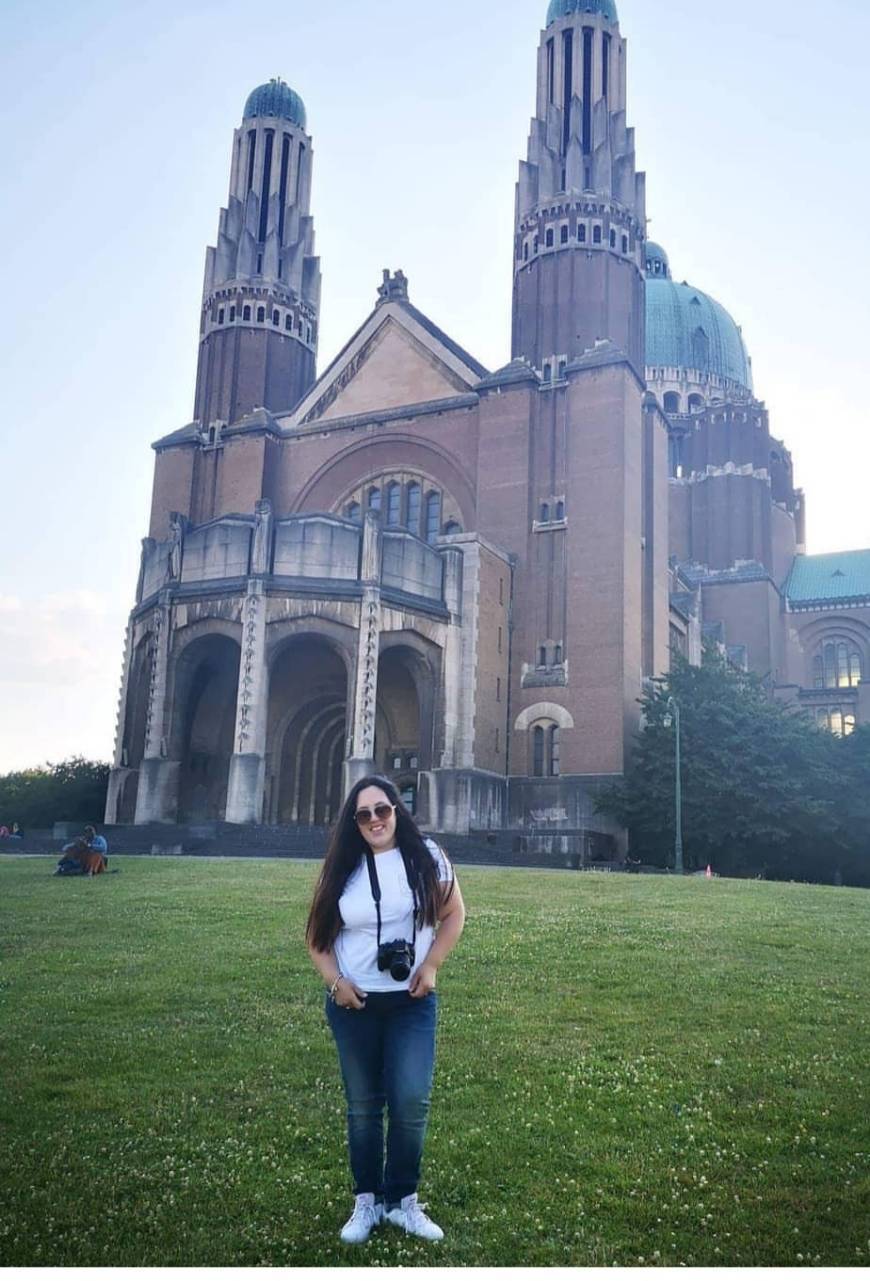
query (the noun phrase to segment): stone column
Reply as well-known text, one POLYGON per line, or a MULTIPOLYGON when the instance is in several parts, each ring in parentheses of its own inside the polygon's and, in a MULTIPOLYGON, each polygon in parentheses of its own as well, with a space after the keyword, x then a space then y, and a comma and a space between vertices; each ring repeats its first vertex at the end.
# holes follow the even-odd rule
POLYGON ((113 765, 109 777, 104 820, 105 824, 114 824, 117 820, 118 808, 124 784, 130 772, 123 758, 123 744, 125 732, 130 671, 132 661, 134 624, 131 617, 126 630, 121 685, 116 723, 116 732, 113 765))
POLYGON ((470 771, 474 770, 477 641, 479 624, 480 546, 473 535, 458 544, 441 550, 444 560, 444 602, 450 612, 443 657, 444 704, 444 743, 438 767, 420 780, 425 786, 426 823, 434 830, 459 833, 468 831, 470 806, 470 771))
POLYGON ((171 597, 167 590, 160 594, 156 607, 154 624, 155 638, 146 722, 144 758, 141 765, 135 817, 136 825, 154 822, 171 823, 177 820, 180 762, 169 760, 166 734, 167 692, 171 638, 171 597))
POLYGON ((263 822, 265 776, 265 753, 268 707, 268 673, 266 659, 266 628, 267 600, 263 581, 251 579, 243 606, 243 630, 234 743, 235 749, 230 765, 226 812, 226 822, 242 824, 263 822))
POLYGON ((460 669, 457 680, 458 688, 458 715, 454 767, 471 769, 475 767, 475 709, 477 693, 478 644, 480 621, 480 544, 475 540, 469 540, 463 547, 463 570, 461 580, 461 609, 462 625, 460 629, 461 643, 460 669))
POLYGON ((444 602, 450 612, 443 657, 444 709, 444 724, 443 747, 440 762, 441 768, 453 768, 456 764, 456 751, 462 689, 462 583, 463 553, 458 547, 447 547, 440 552, 444 562, 444 602))
POLYGON ((344 763, 344 789, 346 794, 357 780, 375 770, 374 749, 381 612, 380 598, 381 536, 377 513, 367 512, 364 523, 361 574, 363 592, 360 608, 358 647, 354 701, 347 720, 352 727, 350 754, 344 763))

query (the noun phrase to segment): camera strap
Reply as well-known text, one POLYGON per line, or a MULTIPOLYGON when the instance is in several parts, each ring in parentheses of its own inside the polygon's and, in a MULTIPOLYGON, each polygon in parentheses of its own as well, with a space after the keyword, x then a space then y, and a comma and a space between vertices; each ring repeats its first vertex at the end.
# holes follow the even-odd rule
MULTIPOLYGON (((381 892, 374 857, 370 849, 366 849, 366 859, 372 896, 375 903, 377 918, 377 946, 380 950, 381 940, 381 912, 380 908, 381 892)), ((418 908, 416 892, 409 876, 408 878, 409 887, 411 891, 414 905, 413 916, 413 928, 412 945, 416 943, 417 914, 418 908)), ((407 873, 407 864, 402 854, 403 864, 407 873)))

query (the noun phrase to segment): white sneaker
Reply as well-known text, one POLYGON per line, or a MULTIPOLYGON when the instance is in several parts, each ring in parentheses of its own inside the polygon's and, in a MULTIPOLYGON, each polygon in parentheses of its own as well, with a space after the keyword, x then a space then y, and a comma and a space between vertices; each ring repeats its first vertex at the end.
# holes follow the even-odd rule
POLYGON ((365 1243, 369 1238, 373 1229, 382 1222, 384 1215, 384 1208, 381 1202, 375 1203, 374 1194, 369 1193, 356 1196, 354 1209, 350 1218, 340 1231, 340 1238, 343 1243, 356 1245, 365 1243))
POLYGON ((444 1236, 443 1230, 424 1213, 424 1207, 418 1203, 416 1193, 402 1199, 400 1206, 386 1212, 385 1216, 388 1221, 398 1227, 402 1228, 407 1233, 432 1242, 441 1241, 444 1236))

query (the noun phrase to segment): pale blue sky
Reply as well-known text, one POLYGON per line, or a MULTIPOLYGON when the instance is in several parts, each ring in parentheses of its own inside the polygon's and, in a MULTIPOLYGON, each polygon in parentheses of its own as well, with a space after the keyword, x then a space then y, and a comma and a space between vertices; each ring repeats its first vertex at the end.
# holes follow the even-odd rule
MULTIPOLYGON (((0 15, 0 135, 5 141, 0 219, 4 274, 0 537, 0 771, 80 752, 108 759, 112 749, 124 626, 136 582, 140 540, 147 531, 154 440, 191 419, 203 261, 227 193, 231 137, 250 89, 280 75, 304 97, 315 148, 313 210, 324 277, 320 369, 370 311, 382 266, 405 269, 414 302, 490 368, 509 359, 513 187, 534 103, 535 54, 547 0, 439 0, 437 6, 391 0, 337 0, 331 4, 68 0, 28 4, 8 0, 0 15)), ((770 406, 773 430, 794 452, 797 481, 807 489, 810 551, 870 546, 868 414, 864 403, 870 334, 870 272, 867 249, 870 9, 865 0, 757 0, 751 5, 708 0, 619 0, 621 29, 628 39, 629 113, 648 180, 650 235, 668 249, 674 275, 712 293, 740 322, 753 360, 757 392, 770 406)))

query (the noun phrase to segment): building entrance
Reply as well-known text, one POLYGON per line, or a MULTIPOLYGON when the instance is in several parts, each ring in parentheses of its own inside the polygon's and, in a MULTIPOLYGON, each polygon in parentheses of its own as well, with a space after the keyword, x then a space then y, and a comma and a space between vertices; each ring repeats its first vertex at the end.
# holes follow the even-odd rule
POLYGON ((348 671, 343 657, 327 642, 317 637, 305 636, 292 639, 277 655, 271 668, 269 714, 266 811, 271 822, 328 825, 336 818, 342 802, 342 767, 346 752, 347 726, 348 671))

